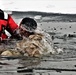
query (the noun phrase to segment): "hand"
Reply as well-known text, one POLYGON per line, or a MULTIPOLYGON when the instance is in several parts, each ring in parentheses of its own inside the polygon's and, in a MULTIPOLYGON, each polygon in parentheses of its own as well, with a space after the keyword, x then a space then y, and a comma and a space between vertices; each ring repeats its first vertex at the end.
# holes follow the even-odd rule
POLYGON ((14 38, 18 40, 22 40, 23 38, 20 33, 19 30, 20 29, 16 29, 13 34, 12 38, 14 38))
POLYGON ((0 44, 2 41, 2 37, 0 37, 0 44))
POLYGON ((24 38, 18 34, 16 36, 15 34, 15 39, 20 40, 22 40, 24 38))

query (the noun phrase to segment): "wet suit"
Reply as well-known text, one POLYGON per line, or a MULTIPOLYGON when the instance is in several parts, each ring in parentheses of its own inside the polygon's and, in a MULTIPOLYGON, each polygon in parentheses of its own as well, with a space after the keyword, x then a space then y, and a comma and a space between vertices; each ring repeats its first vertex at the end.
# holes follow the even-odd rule
POLYGON ((0 9, 0 40, 4 40, 9 37, 5 34, 5 30, 7 30, 11 35, 17 37, 15 35, 15 31, 18 27, 18 26, 14 21, 11 16, 0 9))

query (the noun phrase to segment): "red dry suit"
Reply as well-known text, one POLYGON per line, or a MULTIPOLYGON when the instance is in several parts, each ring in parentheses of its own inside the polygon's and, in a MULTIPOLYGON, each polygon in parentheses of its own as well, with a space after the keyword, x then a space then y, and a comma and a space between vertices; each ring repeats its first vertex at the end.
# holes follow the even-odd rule
POLYGON ((12 36, 13 34, 13 33, 18 27, 18 26, 14 21, 11 16, 1 10, 0 11, 0 36, 1 40, 3 40, 7 38, 7 34, 6 36, 5 31, 6 29, 12 36))

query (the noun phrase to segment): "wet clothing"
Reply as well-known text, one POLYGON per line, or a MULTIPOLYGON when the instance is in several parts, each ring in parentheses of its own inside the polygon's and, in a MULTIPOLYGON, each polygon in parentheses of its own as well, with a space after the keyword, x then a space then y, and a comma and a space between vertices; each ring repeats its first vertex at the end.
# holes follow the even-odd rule
POLYGON ((18 26, 14 21, 10 15, 6 13, 1 10, 0 11, 0 38, 3 40, 7 38, 7 34, 6 36, 5 31, 6 29, 12 36, 14 32, 18 27, 18 26))

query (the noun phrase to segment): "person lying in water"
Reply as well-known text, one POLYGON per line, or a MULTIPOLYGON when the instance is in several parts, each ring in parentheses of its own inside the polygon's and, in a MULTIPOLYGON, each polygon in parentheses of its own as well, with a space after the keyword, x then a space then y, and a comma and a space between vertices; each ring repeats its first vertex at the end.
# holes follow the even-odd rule
MULTIPOLYGON (((20 40, 22 40, 24 36, 25 37, 30 39, 30 37, 33 39, 31 40, 30 41, 27 45, 26 42, 29 42, 25 40, 23 44, 22 42, 22 48, 23 46, 22 50, 23 49, 22 51, 24 52, 25 51, 24 55, 26 52, 27 52, 29 56, 40 56, 40 53, 42 53, 38 51, 43 49, 41 47, 45 48, 43 47, 46 46, 41 44, 42 39, 39 38, 43 38, 42 35, 36 34, 37 30, 36 32, 37 26, 37 22, 32 18, 26 17, 21 20, 23 21, 21 21, 19 26, 16 24, 10 16, 11 15, 6 15, 8 16, 7 19, 2 18, 1 20, 0 18, 1 23, 0 21, 1 24, 0 25, 1 29, 0 27, 1 31, 0 29, 1 34, 0 37, 1 37, 1 41, 6 40, 8 37, 8 35, 6 35, 5 30, 7 30, 11 35, 10 39, 11 38, 14 38, 20 40), (23 48, 24 48, 23 45, 26 44, 25 48, 27 46, 28 46, 26 50, 24 49, 23 48), (29 47, 31 46, 35 47, 32 49, 29 47), (31 34, 32 36, 30 36, 31 34), (36 40, 33 40, 34 39, 36 40), (33 42, 35 43, 32 43, 33 42), (28 49, 29 48, 31 49, 28 49)), ((6 55, 8 55, 9 50, 8 52, 6 49, 7 53, 6 55)), ((4 12, 2 11, 3 16, 4 16, 4 12)), ((5 53, 4 51, 4 54, 2 53, 3 56, 5 53)), ((20 48, 19 46, 18 48, 20 48)))
POLYGON ((37 24, 35 20, 31 18, 27 17, 22 19, 21 23, 19 24, 21 25, 17 25, 11 16, 2 10, 0 8, 0 41, 6 40, 8 38, 8 34, 7 36, 6 31, 10 33, 11 34, 11 38, 16 38, 14 39, 22 40, 22 35, 25 35, 27 37, 31 34, 33 34, 35 29, 37 28, 37 24))
MULTIPOLYGON (((6 13, 1 10, 0 11, 0 40, 2 41, 8 39, 8 36, 5 31, 8 31, 11 35, 10 39, 11 38, 18 39, 18 40, 22 40, 24 36, 25 37, 28 38, 28 37, 30 38, 28 39, 33 39, 31 40, 30 41, 28 44, 26 43, 26 39, 23 44, 20 42, 23 48, 24 48, 23 46, 24 44, 26 48, 26 44, 27 46, 27 48, 25 49, 24 50, 26 54, 27 51, 28 55, 33 56, 40 56, 40 53, 42 54, 44 51, 44 50, 48 52, 49 54, 49 52, 54 53, 53 50, 54 52, 52 45, 52 40, 51 42, 49 38, 52 38, 50 36, 46 35, 45 36, 47 38, 42 37, 44 36, 41 37, 41 34, 40 36, 39 34, 35 35, 33 34, 36 34, 36 32, 40 33, 43 31, 36 31, 38 26, 37 27, 37 23, 34 19, 27 17, 23 18, 22 21, 21 21, 19 26, 16 24, 10 15, 6 13), (31 44, 33 48, 34 47, 32 51, 31 46, 31 44), (31 35, 33 36, 29 37, 30 35, 31 35), (42 38, 42 39, 38 38, 40 37, 42 38), (45 49, 48 48, 47 50, 45 49), (47 43, 46 41, 47 39, 47 43), (41 51, 42 49, 42 53, 41 51), (40 49, 40 52, 39 51, 40 49)), ((20 48, 19 44, 18 43, 18 48, 20 48)), ((46 32, 42 33, 44 35, 45 33, 46 32)), ((21 47, 20 51, 22 49, 21 47)), ((46 55, 46 52, 45 53, 46 55)), ((8 53, 7 54, 8 56, 8 53)))

